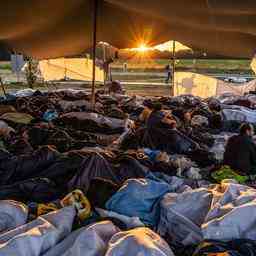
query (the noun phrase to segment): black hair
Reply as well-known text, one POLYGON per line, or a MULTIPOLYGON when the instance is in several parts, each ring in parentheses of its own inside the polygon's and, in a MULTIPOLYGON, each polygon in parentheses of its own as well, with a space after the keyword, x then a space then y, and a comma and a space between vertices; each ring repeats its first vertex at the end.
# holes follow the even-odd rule
POLYGON ((217 99, 211 98, 210 98, 208 102, 208 104, 209 110, 219 112, 221 111, 221 104, 217 99))
POLYGON ((184 115, 185 111, 181 108, 176 108, 178 109, 174 109, 172 112, 173 115, 177 117, 181 120, 185 119, 184 118, 184 115))
POLYGON ((212 111, 220 112, 221 110, 221 105, 216 103, 213 103, 209 104, 209 109, 212 111))
POLYGON ((239 131, 240 133, 240 135, 245 135, 248 130, 251 131, 254 129, 251 124, 247 123, 243 123, 240 127, 239 131))
POLYGON ((149 108, 149 109, 153 109, 153 102, 149 99, 150 100, 145 100, 143 103, 143 105, 149 108))
POLYGON ((172 114, 180 119, 180 120, 184 121, 185 117, 183 116, 187 113, 190 113, 191 111, 191 109, 187 109, 177 108, 179 109, 174 109, 172 112, 172 114))

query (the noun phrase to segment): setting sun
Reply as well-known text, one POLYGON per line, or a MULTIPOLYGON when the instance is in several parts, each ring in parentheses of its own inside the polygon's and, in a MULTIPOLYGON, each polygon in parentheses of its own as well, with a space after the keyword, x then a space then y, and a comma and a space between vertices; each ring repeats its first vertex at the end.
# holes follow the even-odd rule
POLYGON ((149 50, 150 48, 145 45, 146 44, 142 44, 137 48, 136 49, 141 52, 145 52, 149 50))

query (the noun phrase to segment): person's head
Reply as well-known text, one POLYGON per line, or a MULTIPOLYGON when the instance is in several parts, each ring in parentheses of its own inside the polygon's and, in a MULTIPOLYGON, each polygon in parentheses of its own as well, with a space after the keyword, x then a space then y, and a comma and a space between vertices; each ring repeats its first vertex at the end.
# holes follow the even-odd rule
POLYGON ((208 103, 208 107, 210 111, 215 112, 220 112, 221 110, 221 104, 217 99, 213 98, 212 98, 210 99, 209 99, 208 103))
POLYGON ((252 137, 254 134, 254 128, 251 124, 247 123, 245 123, 241 125, 240 130, 240 135, 247 135, 252 137))
POLYGON ((191 113, 190 111, 184 111, 183 116, 184 121, 191 121, 192 118, 191 113))
POLYGON ((153 104, 151 100, 145 100, 143 104, 145 107, 151 110, 153 109, 153 104))
POLYGON ((156 102, 152 104, 154 105, 152 107, 153 111, 161 111, 162 109, 162 104, 160 102, 156 102))

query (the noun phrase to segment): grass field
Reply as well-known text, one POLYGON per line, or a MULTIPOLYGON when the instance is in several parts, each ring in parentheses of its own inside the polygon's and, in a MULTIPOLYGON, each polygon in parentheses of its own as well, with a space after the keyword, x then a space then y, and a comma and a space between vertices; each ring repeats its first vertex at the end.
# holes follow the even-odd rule
MULTIPOLYGON (((246 73, 251 74, 253 73, 250 66, 251 60, 243 59, 234 60, 212 59, 199 59, 195 60, 189 59, 176 60, 176 70, 199 70, 203 71, 207 73, 230 73, 234 72, 239 73, 246 73)), ((125 62, 126 63, 128 70, 140 71, 147 70, 153 71, 156 70, 163 70, 167 64, 170 64, 171 62, 163 59, 155 60, 145 59, 147 60, 139 59, 134 59, 126 62, 121 60, 115 62, 110 66, 115 70, 122 70, 125 62)))
MULTIPOLYGON (((130 95, 153 96, 165 96, 170 95, 170 85, 163 85, 159 86, 153 85, 127 85, 125 86, 126 94, 130 95)), ((65 84, 60 84, 53 86, 48 86, 48 87, 42 84, 36 84, 34 87, 35 90, 48 91, 48 90, 65 89, 69 88, 76 89, 82 89, 88 92, 89 94, 91 91, 91 85, 89 84, 73 85, 69 83, 65 84)), ((5 86, 5 90, 8 94, 17 90, 21 90, 28 87, 24 84, 11 84, 7 86, 5 86)), ((0 96, 4 96, 4 92, 0 86, 0 96)), ((96 89, 103 89, 103 87, 99 85, 96 85, 96 89)))
POLYGON ((1 63, 0 61, 0 69, 3 70, 11 70, 11 66, 10 62, 6 61, 2 61, 1 63))

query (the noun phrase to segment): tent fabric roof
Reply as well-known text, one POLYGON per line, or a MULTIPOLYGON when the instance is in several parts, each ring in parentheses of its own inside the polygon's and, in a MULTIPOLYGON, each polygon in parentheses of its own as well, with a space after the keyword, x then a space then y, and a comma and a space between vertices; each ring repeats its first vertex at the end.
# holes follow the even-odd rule
MULTIPOLYGON (((105 41, 119 48, 135 47, 143 42, 154 45, 173 39, 193 48, 199 48, 211 53, 236 57, 252 57, 254 53, 256 44, 256 0, 235 1, 231 0, 157 0, 99 0, 98 31, 98 41, 105 41)), ((2 2, 0 17, 1 21, 0 32, 0 41, 15 50, 41 59, 78 54, 91 47, 92 43, 93 0, 11 0, 2 2)))

